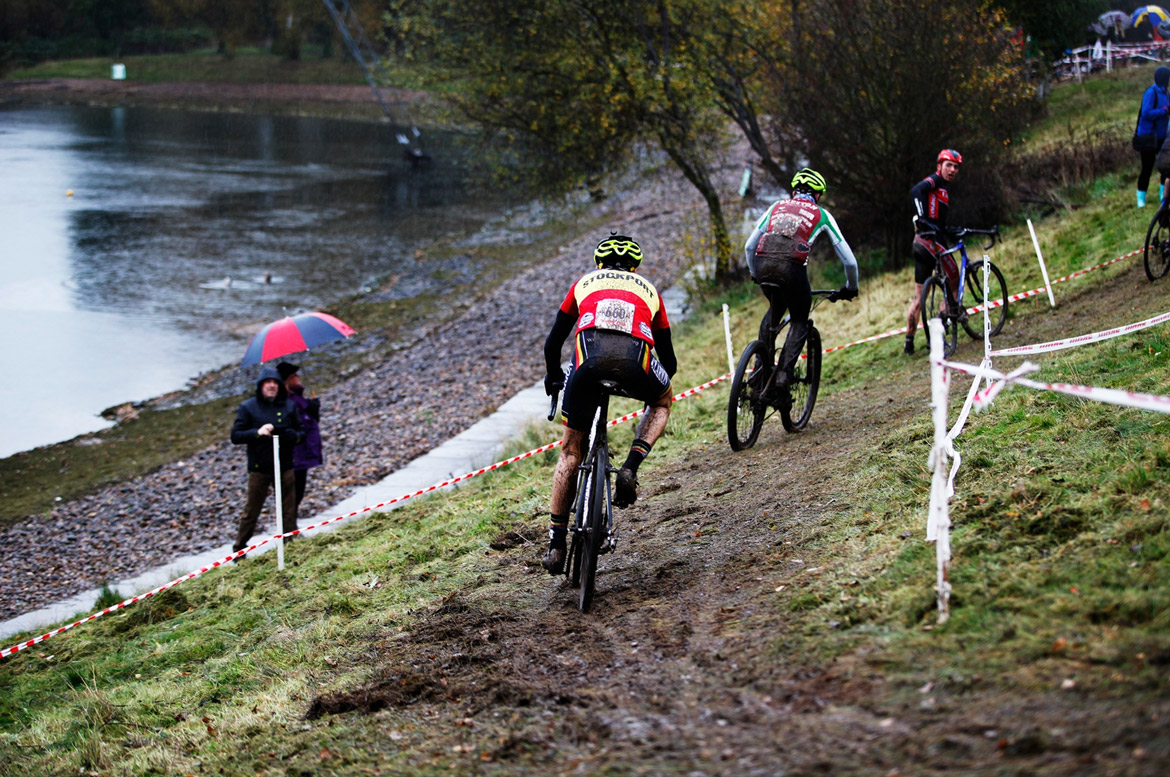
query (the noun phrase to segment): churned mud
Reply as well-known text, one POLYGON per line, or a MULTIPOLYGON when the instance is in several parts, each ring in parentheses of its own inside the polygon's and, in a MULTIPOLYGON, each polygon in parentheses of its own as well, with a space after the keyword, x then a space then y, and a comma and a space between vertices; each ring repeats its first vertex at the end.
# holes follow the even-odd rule
MULTIPOLYGON (((835 521, 850 499, 842 475, 870 456, 881 456, 885 430, 927 410, 929 390, 922 349, 877 385, 822 397, 807 432, 786 435, 773 417, 753 449, 733 455, 722 439, 697 448, 677 467, 647 462, 639 503, 616 515, 622 535, 618 553, 602 557, 593 612, 578 613, 575 590, 539 569, 540 525, 502 533, 492 546, 500 571, 480 588, 460 591, 409 627, 390 626, 375 641, 371 680, 354 688, 319 696, 305 711, 311 721, 339 715, 373 715, 387 735, 386 747, 431 768, 474 774, 819 775, 1161 775, 1170 763, 1169 700, 1131 703, 1053 688, 1006 688, 992 678, 941 676, 924 666, 922 672, 889 671, 881 637, 875 635, 835 660, 801 653, 795 646, 810 640, 788 639, 792 624, 776 593, 826 564, 812 540, 835 521)), ((1159 313, 1165 302, 1136 263, 1105 287, 1060 289, 1058 313, 1013 320, 1012 341, 1023 344, 1102 329, 1159 313)), ((978 360, 978 347, 965 342, 957 357, 978 360)), ((900 349, 900 337, 861 347, 900 349)))

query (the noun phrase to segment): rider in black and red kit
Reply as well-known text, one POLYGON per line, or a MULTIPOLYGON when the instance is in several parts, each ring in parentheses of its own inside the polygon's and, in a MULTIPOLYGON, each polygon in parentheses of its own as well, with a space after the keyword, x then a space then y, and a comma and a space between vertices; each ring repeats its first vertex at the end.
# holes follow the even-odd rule
POLYGON ((909 190, 915 211, 914 220, 916 233, 913 246, 915 273, 915 292, 908 310, 908 324, 903 353, 911 355, 914 351, 914 340, 919 318, 920 303, 923 284, 933 274, 938 256, 947 249, 947 219, 950 200, 948 184, 955 179, 962 163, 962 156, 954 149, 943 149, 937 157, 936 172, 926 177, 909 190))

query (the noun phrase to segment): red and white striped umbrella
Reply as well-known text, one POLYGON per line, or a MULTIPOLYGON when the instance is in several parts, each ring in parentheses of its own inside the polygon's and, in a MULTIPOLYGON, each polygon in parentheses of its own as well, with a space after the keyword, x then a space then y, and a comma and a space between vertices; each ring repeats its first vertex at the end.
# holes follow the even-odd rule
POLYGON ((241 366, 248 366, 303 351, 328 342, 348 337, 356 332, 348 324, 333 316, 320 312, 308 312, 281 319, 266 326, 253 338, 242 359, 241 366))

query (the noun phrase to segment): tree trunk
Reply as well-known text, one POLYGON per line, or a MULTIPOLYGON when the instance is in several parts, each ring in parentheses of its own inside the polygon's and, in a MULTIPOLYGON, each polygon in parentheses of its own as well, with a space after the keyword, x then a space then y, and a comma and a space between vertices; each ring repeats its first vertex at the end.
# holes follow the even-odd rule
POLYGON ((689 155, 686 151, 677 148, 660 135, 663 148, 689 181, 693 184, 707 203, 709 220, 715 245, 714 281, 721 285, 729 280, 732 249, 718 193, 711 180, 705 163, 689 155))

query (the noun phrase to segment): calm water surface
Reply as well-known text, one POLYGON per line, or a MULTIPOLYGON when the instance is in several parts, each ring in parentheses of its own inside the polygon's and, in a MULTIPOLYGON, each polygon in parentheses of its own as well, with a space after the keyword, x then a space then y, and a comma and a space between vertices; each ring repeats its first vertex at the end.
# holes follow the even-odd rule
POLYGON ((463 183, 458 155, 441 135, 425 138, 435 162, 418 170, 404 160, 391 128, 369 123, 123 108, 23 107, 0 112, 0 310, 8 321, 0 340, 5 369, 0 385, 0 457, 108 426, 98 413, 109 406, 180 388, 195 374, 239 359, 252 334, 265 321, 327 304, 390 273, 402 273, 410 289, 434 288, 437 282, 412 256, 425 239, 465 229, 496 214, 506 203, 483 204, 463 183))

